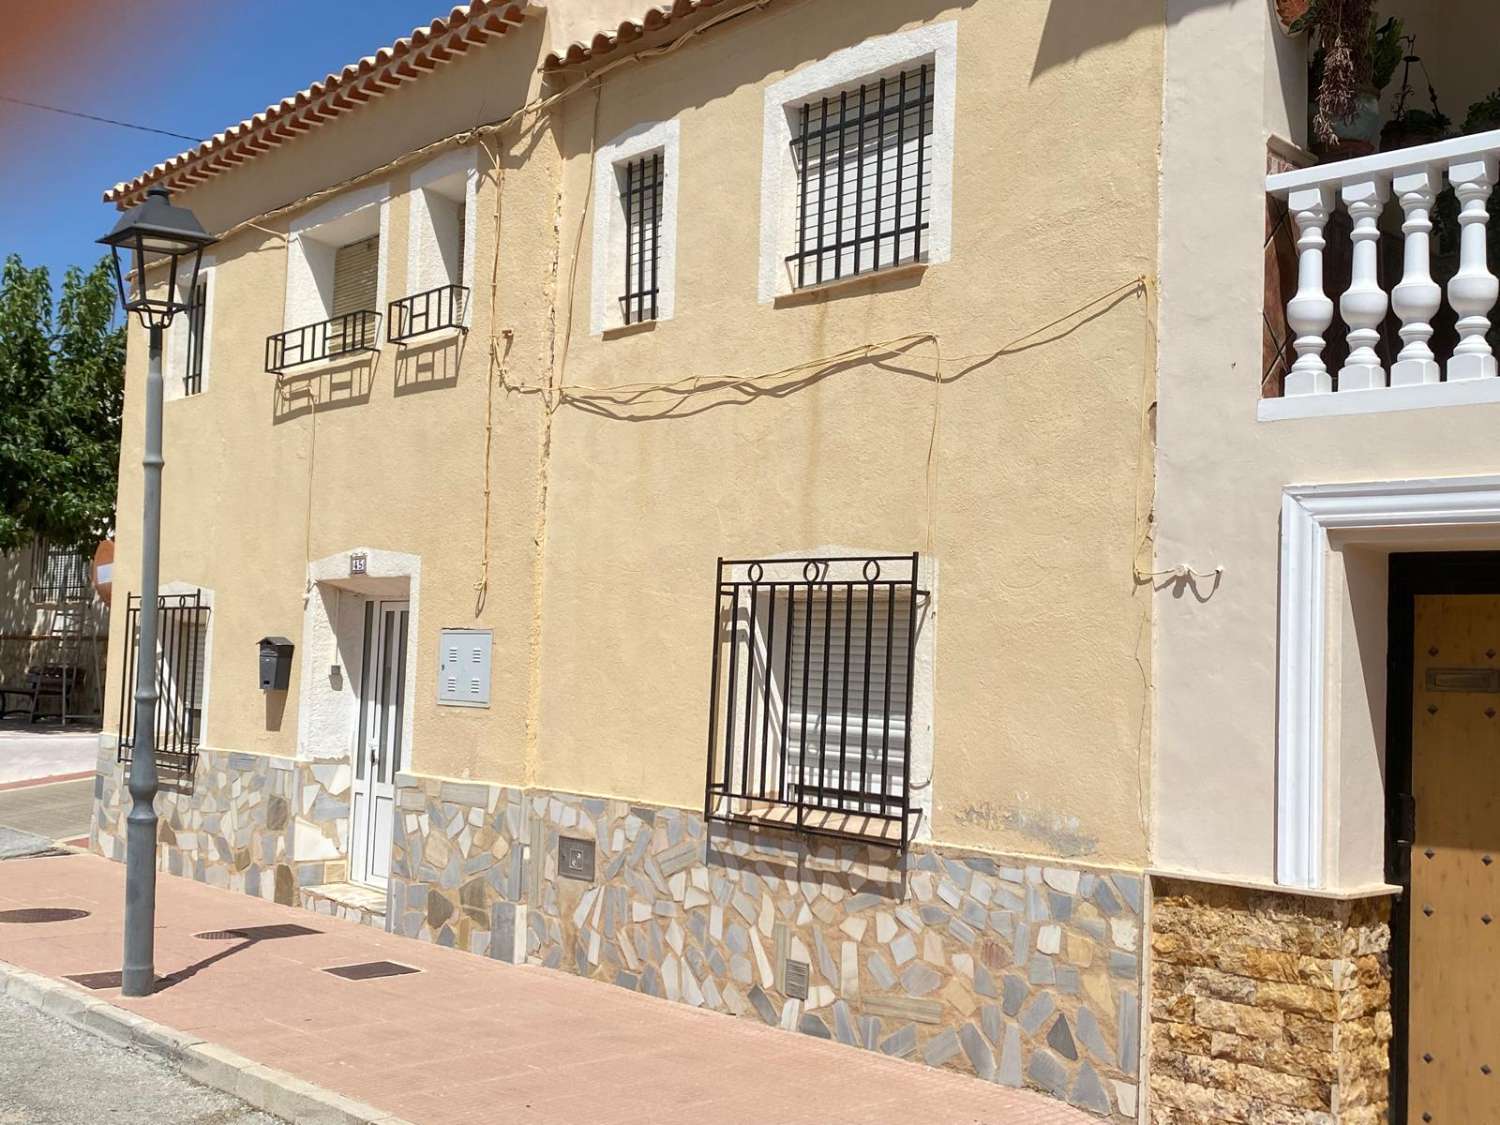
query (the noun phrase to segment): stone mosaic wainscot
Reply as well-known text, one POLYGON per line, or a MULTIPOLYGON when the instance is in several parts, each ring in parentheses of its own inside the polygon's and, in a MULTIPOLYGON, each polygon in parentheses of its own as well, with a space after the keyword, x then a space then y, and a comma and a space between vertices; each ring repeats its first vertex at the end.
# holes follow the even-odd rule
MULTIPOLYGON (((347 764, 315 762, 201 748, 192 778, 181 778, 165 770, 157 801, 160 869, 220 887, 287 904, 298 904, 300 888, 340 882, 348 874, 344 850, 349 812, 350 773, 347 764)), ((125 766, 117 762, 113 740, 101 739, 90 846, 105 857, 123 861, 130 797, 126 785, 125 766)))
POLYGON ((1061 866, 1010 864, 999 858, 915 848, 903 863, 887 850, 852 844, 806 844, 778 833, 706 831, 701 816, 682 810, 404 775, 400 776, 389 927, 404 934, 513 961, 519 957, 661 997, 1015 1086, 1032 1086, 1107 1118, 1136 1118, 1143 891, 1140 877, 1061 866), (592 881, 558 876, 558 838, 591 840, 596 854, 592 881))
POLYGON ((1165 879, 1156 881, 1153 895, 1151 993, 1151 1120, 1159 1125, 1204 1121, 1366 1125, 1387 1121, 1390 1038, 1389 898, 1342 901, 1165 879))

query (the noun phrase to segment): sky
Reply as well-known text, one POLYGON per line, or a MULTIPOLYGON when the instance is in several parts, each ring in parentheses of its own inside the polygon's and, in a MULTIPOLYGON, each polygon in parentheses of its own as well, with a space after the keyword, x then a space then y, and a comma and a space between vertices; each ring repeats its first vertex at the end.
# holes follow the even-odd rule
MULTIPOLYGON (((455 0, 33 0, 0 0, 7 26, 0 38, 0 97, 17 98, 205 139, 449 12, 455 0)), ((105 249, 94 242, 114 224, 118 212, 100 199, 104 190, 193 145, 192 141, 59 115, 0 100, 0 259, 17 252, 28 266, 47 265, 56 288, 68 265, 90 266, 105 249)))

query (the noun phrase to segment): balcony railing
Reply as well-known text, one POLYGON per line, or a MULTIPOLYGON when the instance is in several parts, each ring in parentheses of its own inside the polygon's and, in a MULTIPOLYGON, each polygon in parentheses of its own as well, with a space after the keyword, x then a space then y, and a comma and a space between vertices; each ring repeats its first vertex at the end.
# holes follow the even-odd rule
POLYGON ((303 364, 332 359, 348 354, 377 350, 381 314, 372 310, 358 310, 322 321, 302 326, 269 336, 266 341, 265 370, 276 375, 303 364))
POLYGON ((446 285, 389 302, 388 342, 399 343, 426 334, 450 328, 466 331, 465 320, 469 290, 462 285, 446 285))
MULTIPOLYGON (((1362 394, 1358 406, 1378 409, 1380 401, 1431 394, 1402 389, 1495 380, 1497 369, 1490 315, 1500 293, 1500 282, 1490 268, 1500 249, 1500 231, 1489 231, 1489 201, 1497 179, 1500 130, 1269 176, 1266 191, 1285 201, 1296 230, 1297 287, 1285 310, 1295 358, 1283 381, 1283 397, 1362 394), (1325 272, 1343 288, 1336 303, 1325 290, 1325 272), (1329 338, 1337 312, 1341 330, 1329 338), (1384 276, 1400 277, 1387 291, 1384 276)), ((1500 389, 1498 382, 1474 390, 1500 389)))

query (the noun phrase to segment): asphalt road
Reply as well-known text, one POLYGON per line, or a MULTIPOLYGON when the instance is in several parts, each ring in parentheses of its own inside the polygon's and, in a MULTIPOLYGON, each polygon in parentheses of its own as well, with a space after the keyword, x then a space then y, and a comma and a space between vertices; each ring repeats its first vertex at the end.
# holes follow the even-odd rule
POLYGON ((45 837, 52 840, 65 840, 88 836, 92 811, 94 778, 40 784, 0 791, 0 825, 45 837))
POLYGON ((0 996, 0 1125, 136 1125, 147 1121, 156 1125, 281 1125, 280 1120, 265 1114, 231 1096, 190 1082, 165 1062, 134 1051, 122 1049, 66 1025, 8 997, 0 996))

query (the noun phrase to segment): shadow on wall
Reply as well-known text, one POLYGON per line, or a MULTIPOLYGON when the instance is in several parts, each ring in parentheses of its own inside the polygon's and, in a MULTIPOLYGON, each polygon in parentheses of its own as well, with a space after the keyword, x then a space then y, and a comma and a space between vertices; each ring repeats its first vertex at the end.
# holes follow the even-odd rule
POLYGON ((457 385, 468 334, 455 334, 430 342, 419 342, 398 348, 394 370, 394 395, 400 396, 450 388, 457 385))
POLYGON ((278 377, 273 399, 273 424, 279 424, 312 414, 368 403, 379 361, 379 353, 373 357, 363 356, 355 360, 323 366, 304 374, 293 372, 278 377))
POLYGON ((1201 10, 1238 4, 1268 4, 1269 0, 1116 0, 1052 0, 1032 68, 1032 83, 1053 68, 1075 61, 1091 50, 1125 39, 1139 30, 1160 25, 1164 17, 1168 23, 1176 23, 1201 10))

